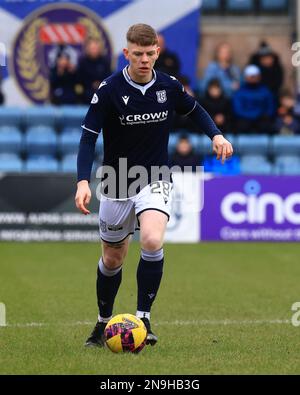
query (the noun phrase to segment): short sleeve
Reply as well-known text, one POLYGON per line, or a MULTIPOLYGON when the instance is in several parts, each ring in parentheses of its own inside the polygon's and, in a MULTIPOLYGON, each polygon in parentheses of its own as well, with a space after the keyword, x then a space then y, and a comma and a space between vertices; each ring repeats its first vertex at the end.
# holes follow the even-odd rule
POLYGON ((100 85, 98 89, 94 94, 92 99, 87 113, 82 125, 82 128, 93 133, 99 134, 103 126, 104 121, 109 107, 109 101, 110 99, 107 91, 108 87, 107 81, 103 81, 100 85))
POLYGON ((189 115, 194 109, 196 105, 196 100, 190 95, 186 92, 182 84, 177 80, 173 77, 174 78, 175 100, 175 112, 181 115, 189 115))

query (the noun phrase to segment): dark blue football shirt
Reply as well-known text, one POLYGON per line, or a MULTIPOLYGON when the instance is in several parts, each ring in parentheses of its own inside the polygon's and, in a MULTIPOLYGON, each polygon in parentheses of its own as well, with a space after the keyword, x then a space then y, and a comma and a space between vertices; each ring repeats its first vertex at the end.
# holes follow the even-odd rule
POLYGON ((112 166, 117 172, 119 168, 119 158, 127 158, 128 168, 138 165, 144 166, 149 172, 151 166, 159 166, 168 165, 168 141, 173 119, 174 112, 191 117, 197 124, 201 133, 205 133, 211 138, 221 133, 205 110, 199 105, 193 97, 186 93, 182 85, 176 78, 161 72, 153 71, 153 78, 149 83, 142 85, 135 83, 128 75, 128 66, 121 71, 114 74, 102 82, 94 96, 82 126, 83 132, 78 155, 78 180, 89 180, 93 161, 89 155, 88 145, 95 144, 98 134, 103 131, 104 154, 103 165, 112 166))

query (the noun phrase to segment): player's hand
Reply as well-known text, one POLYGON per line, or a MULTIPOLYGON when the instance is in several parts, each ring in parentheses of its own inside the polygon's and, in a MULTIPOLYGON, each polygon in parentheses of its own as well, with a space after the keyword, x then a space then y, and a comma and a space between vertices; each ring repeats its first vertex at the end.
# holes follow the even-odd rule
POLYGON ((91 191, 87 180, 82 180, 77 183, 77 192, 75 198, 76 207, 85 215, 90 214, 90 211, 85 207, 90 203, 91 197, 91 191))
POLYGON ((227 140, 221 135, 215 135, 212 141, 213 143, 213 152, 217 154, 217 160, 221 159, 222 163, 223 164, 224 164, 226 159, 230 158, 233 154, 233 148, 230 142, 227 140))

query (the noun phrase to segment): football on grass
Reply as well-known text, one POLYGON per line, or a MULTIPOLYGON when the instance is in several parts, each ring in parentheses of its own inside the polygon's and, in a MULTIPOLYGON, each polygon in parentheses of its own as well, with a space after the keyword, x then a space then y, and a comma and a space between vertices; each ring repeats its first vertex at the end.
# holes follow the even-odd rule
POLYGON ((112 352, 119 353, 126 352, 137 353, 141 351, 145 346, 146 342, 147 331, 143 321, 131 314, 119 314, 115 316, 107 323, 104 334, 106 343, 108 347, 112 352))

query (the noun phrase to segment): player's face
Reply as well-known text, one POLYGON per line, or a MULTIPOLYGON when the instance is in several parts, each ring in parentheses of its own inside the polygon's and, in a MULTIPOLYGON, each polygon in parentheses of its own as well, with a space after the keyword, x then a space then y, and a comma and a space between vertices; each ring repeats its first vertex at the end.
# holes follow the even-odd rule
POLYGON ((141 46, 132 43, 128 43, 128 47, 123 50, 125 57, 129 62, 130 66, 129 71, 132 78, 138 82, 146 82, 151 80, 152 76, 152 70, 157 59, 159 55, 160 48, 156 45, 148 46, 141 46))

